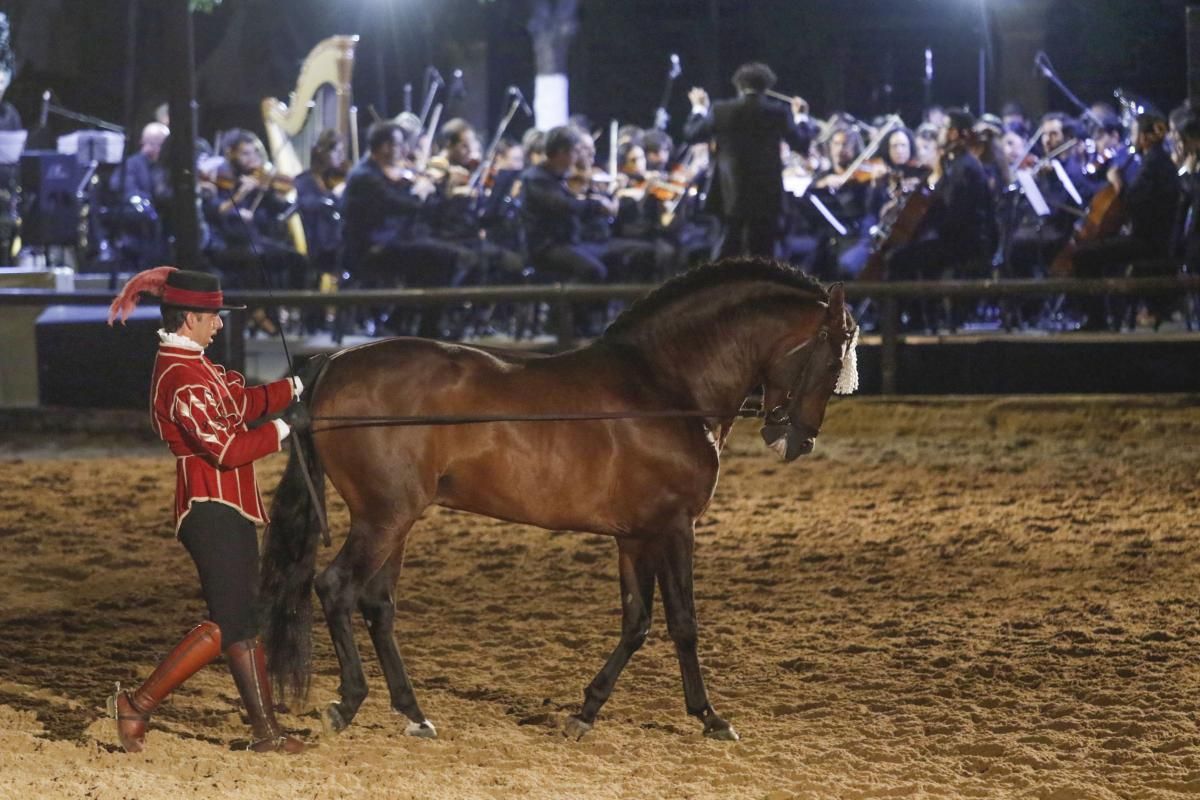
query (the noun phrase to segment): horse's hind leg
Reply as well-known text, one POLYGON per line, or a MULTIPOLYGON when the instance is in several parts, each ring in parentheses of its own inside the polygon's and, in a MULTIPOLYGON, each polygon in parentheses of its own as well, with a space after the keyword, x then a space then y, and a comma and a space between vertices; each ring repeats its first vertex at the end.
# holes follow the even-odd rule
POLYGON ((705 735, 714 739, 737 740, 738 736, 730 724, 718 716, 709 702, 701 673, 697 650, 698 629, 693 596, 693 567, 694 529, 689 525, 665 533, 658 576, 665 610, 669 634, 674 643, 680 664, 687 712, 703 721, 705 735))
POLYGON ((329 705, 322 714, 323 723, 330 731, 339 732, 349 725, 367 694, 368 688, 359 651, 354 641, 351 616, 367 583, 387 561, 408 532, 416 516, 398 525, 378 527, 352 517, 350 533, 344 545, 332 562, 316 579, 315 588, 320 599, 330 631, 340 668, 341 683, 339 687, 340 701, 329 705))
POLYGON ((569 717, 564 727, 564 734, 578 740, 590 730, 599 710, 611 695, 617 679, 630 658, 643 644, 648 634, 651 620, 657 553, 654 547, 642 541, 619 539, 619 570, 623 616, 621 638, 603 667, 584 691, 585 699, 579 714, 569 717))
POLYGON ((370 580, 365 587, 359 602, 359 608, 364 618, 388 685, 392 708, 411 720, 405 731, 410 736, 436 738, 436 730, 419 707, 394 635, 395 604, 394 589, 402 566, 405 542, 403 538, 388 561, 370 580))

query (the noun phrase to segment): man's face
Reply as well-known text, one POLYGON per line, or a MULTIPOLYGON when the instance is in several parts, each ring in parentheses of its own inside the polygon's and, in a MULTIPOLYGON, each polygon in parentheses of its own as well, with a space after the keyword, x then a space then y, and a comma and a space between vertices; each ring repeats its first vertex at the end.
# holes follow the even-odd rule
POLYGON ((546 168, 556 175, 560 176, 566 173, 571 166, 576 160, 576 155, 578 148, 566 148, 545 156, 545 162, 546 168))
POLYGON ((939 128, 938 139, 938 145, 944 149, 959 139, 960 132, 949 124, 949 119, 947 118, 945 123, 939 128))
POLYGON ((594 164, 596 152, 594 142, 590 136, 582 136, 574 151, 575 155, 575 163, 579 169, 588 169, 594 164))
POLYGON ((636 175, 644 175, 647 170, 647 165, 645 153, 640 147, 635 146, 628 149, 624 163, 621 166, 621 171, 627 174, 636 175))
POLYGON ((233 149, 230 160, 240 173, 244 174, 253 172, 262 166, 261 158, 257 149, 252 142, 242 142, 233 149))
POLYGON ((1047 153, 1062 145, 1065 140, 1062 120, 1050 120, 1045 123, 1042 136, 1042 142, 1043 150, 1047 153))
POLYGON ((179 333, 202 347, 207 348, 211 343, 217 332, 223 328, 223 320, 218 312, 194 312, 188 311, 186 316, 184 324, 179 333))
POLYGON ((833 153, 835 162, 840 166, 846 166, 853 162, 855 157, 849 135, 844 132, 839 132, 832 135, 830 142, 831 152, 833 153))
POLYGON ((1025 141, 1020 135, 1011 131, 1007 131, 1002 140, 1003 150, 1008 163, 1014 166, 1022 156, 1025 148, 1025 141))
POLYGON ((459 138, 457 142, 448 148, 448 159, 450 163, 460 166, 466 166, 471 163, 479 160, 481 152, 478 137, 473 129, 467 128, 459 138))
POLYGON ((665 171, 667 164, 667 150, 660 150, 649 149, 644 151, 645 160, 648 170, 665 171))

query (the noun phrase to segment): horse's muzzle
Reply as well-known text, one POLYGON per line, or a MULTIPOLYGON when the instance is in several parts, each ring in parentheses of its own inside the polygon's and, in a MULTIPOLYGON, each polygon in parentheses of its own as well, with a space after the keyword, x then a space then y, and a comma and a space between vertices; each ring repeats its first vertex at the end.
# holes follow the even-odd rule
POLYGON ((790 462, 801 456, 811 453, 815 446, 815 436, 807 435, 792 424, 775 424, 771 423, 763 426, 761 434, 766 445, 777 453, 784 462, 790 462))

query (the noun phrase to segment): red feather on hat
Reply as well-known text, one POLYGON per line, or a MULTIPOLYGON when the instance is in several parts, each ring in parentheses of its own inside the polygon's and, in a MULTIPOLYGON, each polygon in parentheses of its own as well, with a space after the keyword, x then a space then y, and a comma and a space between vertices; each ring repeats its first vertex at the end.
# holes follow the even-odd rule
POLYGON ((141 293, 146 293, 156 296, 162 297, 167 276, 177 268, 170 266, 161 266, 143 271, 130 278, 110 306, 108 317, 108 325, 112 327, 114 319, 119 318, 123 325, 133 311, 139 300, 141 293))

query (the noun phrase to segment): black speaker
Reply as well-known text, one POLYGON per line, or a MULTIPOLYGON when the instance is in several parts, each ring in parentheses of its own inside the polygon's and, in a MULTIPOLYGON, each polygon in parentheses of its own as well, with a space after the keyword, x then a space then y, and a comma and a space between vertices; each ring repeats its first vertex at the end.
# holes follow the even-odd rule
POLYGON ((1193 109, 1200 108, 1200 6, 1193 5, 1187 8, 1186 26, 1187 36, 1188 81, 1188 96, 1193 109))
POLYGON ((79 208, 76 198, 77 185, 81 177, 80 166, 75 155, 61 154, 55 151, 35 151, 24 152, 20 158, 21 212, 21 237, 24 244, 37 246, 77 244, 79 236, 79 208))
MULTIPOLYGON (((144 301, 133 312, 125 324, 106 325, 108 306, 49 306, 39 315, 34 326, 37 357, 39 405, 78 408, 149 409, 151 376, 159 344, 158 330, 162 325, 159 305, 144 301)), ((220 355, 227 352, 227 333, 223 329, 206 350, 206 355, 217 363, 225 363, 220 355)))

